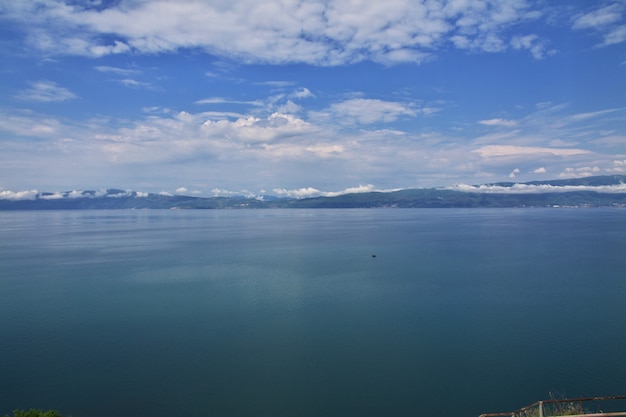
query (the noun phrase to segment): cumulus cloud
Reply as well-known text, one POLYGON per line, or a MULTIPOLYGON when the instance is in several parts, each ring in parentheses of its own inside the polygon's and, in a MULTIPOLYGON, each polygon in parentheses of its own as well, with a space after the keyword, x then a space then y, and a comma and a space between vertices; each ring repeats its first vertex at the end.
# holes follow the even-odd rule
POLYGON ((37 190, 19 191, 16 192, 8 190, 0 190, 0 199, 7 200, 32 200, 36 199, 39 193, 37 190))
POLYGON ((288 114, 293 114, 298 113, 302 110, 302 106, 299 105, 295 103, 290 100, 289 99, 286 103, 278 107, 278 109, 277 109, 279 113, 288 114))
POLYGON ((92 191, 77 190, 58 192, 40 192, 36 190, 22 191, 14 191, 4 190, 0 191, 0 200, 37 200, 35 199, 46 200, 75 199, 85 198, 108 197, 112 198, 129 197, 147 197, 150 193, 142 192, 137 192, 129 190, 114 190, 98 189, 100 190, 92 191))
POLYGON ((626 160, 617 160, 613 161, 613 166, 609 168, 607 168, 607 172, 614 174, 622 174, 626 173, 626 160))
MULTIPOLYGON (((525 0, 427 1, 393 0, 384 2, 331 0, 327 2, 288 0, 209 2, 170 0, 157 1, 113 2, 100 8, 83 7, 60 0, 50 0, 46 2, 10 2, 3 6, 5 18, 20 23, 26 29, 28 43, 46 54, 66 54, 98 56, 131 52, 148 53, 170 52, 183 48, 200 48, 212 54, 237 58, 247 62, 283 63, 296 62, 320 65, 339 65, 367 60, 390 64, 402 62, 422 62, 430 58, 439 48, 453 45, 459 48, 493 52, 505 51, 510 45, 503 33, 521 22, 537 18, 541 15, 525 0)), ((531 46, 528 40, 514 43, 538 56, 540 41, 533 38, 531 46)))
POLYGON ((312 98, 316 96, 307 88, 302 87, 296 90, 289 95, 290 99, 291 98, 297 99, 312 98))
POLYGON ((516 174, 519 174, 521 172, 519 168, 515 168, 509 175, 509 178, 515 178, 516 174))
POLYGON ((229 196, 240 195, 240 193, 234 191, 217 188, 215 188, 211 190, 213 196, 229 196))
POLYGON ((476 185, 458 184, 454 186, 445 188, 447 189, 465 192, 504 194, 529 194, 544 193, 567 192, 585 192, 589 191, 603 193, 626 193, 626 184, 599 186, 590 186, 582 185, 570 186, 566 185, 560 186, 544 184, 521 184, 517 183, 510 186, 490 185, 476 185))
POLYGON ((289 189, 291 190, 281 188, 277 188, 273 189, 273 192, 280 196, 290 197, 295 198, 305 198, 316 197, 320 196, 322 192, 316 188, 310 187, 303 187, 305 188, 293 189, 289 189))
POLYGON ((376 191, 375 185, 369 184, 367 185, 361 185, 354 187, 350 187, 340 191, 322 191, 316 188, 311 187, 307 187, 296 189, 286 189, 280 188, 272 189, 274 193, 280 196, 295 198, 329 197, 333 197, 345 194, 364 193, 376 191))
POLYGON ((27 101, 48 102, 60 102, 77 98, 76 95, 67 89, 59 86, 54 82, 50 81, 31 82, 31 88, 19 92, 16 97, 21 100, 27 101))
POLYGON ((240 118, 233 122, 224 120, 215 121, 208 120, 202 124, 202 130, 208 134, 217 133, 225 134, 232 139, 238 139, 239 141, 252 143, 257 142, 265 143, 278 141, 284 138, 291 138, 309 133, 315 130, 315 127, 302 119, 290 114, 274 113, 267 117, 263 118, 251 116, 240 118))
MULTIPOLYGON (((289 95, 294 91, 307 96, 306 90, 294 89, 277 98, 250 99, 249 103, 263 102, 263 106, 250 105, 239 113, 196 110, 178 111, 160 107, 146 108, 143 116, 135 120, 101 118, 79 121, 68 118, 53 119, 29 110, 0 110, 0 129, 13 135, 37 139, 37 148, 26 140, 5 141, 0 156, 0 173, 32 172, 31 178, 10 185, 14 190, 40 187, 42 177, 49 184, 54 181, 54 188, 81 187, 102 183, 104 177, 109 183, 142 188, 145 183, 129 184, 134 178, 152 178, 160 189, 174 190, 182 184, 189 184, 189 178, 202 178, 204 194, 212 189, 227 190, 248 187, 282 190, 284 196, 330 195, 331 190, 353 184, 375 184, 386 187, 438 186, 460 180, 481 182, 486 178, 505 180, 514 167, 519 169, 516 179, 528 174, 536 177, 546 172, 574 177, 606 173, 621 173, 626 167, 612 162, 626 158, 612 150, 625 142, 617 142, 623 112, 602 110, 571 114, 563 105, 545 104, 525 117, 481 120, 463 131, 445 130, 425 124, 403 131, 399 125, 387 128, 379 126, 389 120, 400 120, 422 116, 421 107, 411 102, 377 100, 359 97, 332 103, 317 113, 295 104, 289 95), (469 129, 492 131, 479 126, 492 126, 496 134, 472 138, 469 129), (604 139, 613 141, 611 152, 604 154, 599 142, 604 139), (597 119, 610 117, 614 124, 601 123, 602 129, 597 128, 597 119), (79 179, 71 173, 83 172, 79 179), (597 171, 581 169, 598 167, 597 171), (271 107, 281 110, 269 112, 271 107)), ((227 98, 207 97, 214 102, 229 102, 227 98)))
POLYGON ((570 167, 564 169, 559 175, 560 178, 581 178, 597 175, 601 172, 600 168, 596 166, 592 167, 588 166, 584 166, 582 167, 578 167, 574 168, 570 167))

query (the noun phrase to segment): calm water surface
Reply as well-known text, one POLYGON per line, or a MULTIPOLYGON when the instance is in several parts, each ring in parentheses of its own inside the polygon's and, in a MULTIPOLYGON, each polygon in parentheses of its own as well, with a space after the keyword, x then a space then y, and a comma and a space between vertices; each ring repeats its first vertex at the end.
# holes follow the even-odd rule
POLYGON ((475 416, 484 412, 507 411, 549 396, 550 391, 573 397, 626 394, 626 210, 597 209, 413 210, 84 211, 72 212, 0 212, 0 416, 16 408, 53 408, 73 417, 136 416, 475 416))

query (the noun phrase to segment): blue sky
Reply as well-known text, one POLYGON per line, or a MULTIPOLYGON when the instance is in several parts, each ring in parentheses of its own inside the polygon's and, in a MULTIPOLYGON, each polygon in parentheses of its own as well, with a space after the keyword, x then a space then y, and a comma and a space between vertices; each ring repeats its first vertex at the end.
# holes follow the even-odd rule
POLYGON ((626 1, 434 0, 430 1, 298 0, 80 0, 0 1, 0 190, 4 195, 27 190, 54 191, 113 188, 195 195, 268 194, 301 197, 342 192, 565 178, 626 173, 626 1))

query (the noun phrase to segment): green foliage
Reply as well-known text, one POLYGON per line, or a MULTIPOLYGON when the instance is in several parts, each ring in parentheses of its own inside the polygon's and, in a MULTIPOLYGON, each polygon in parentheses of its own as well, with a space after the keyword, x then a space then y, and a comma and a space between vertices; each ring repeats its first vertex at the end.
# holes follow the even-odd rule
MULTIPOLYGON (((27 411, 25 410, 13 410, 13 417, 62 417, 58 411, 54 410, 50 410, 46 411, 39 409, 31 409, 27 411)), ((6 415, 6 417, 11 417, 7 415, 6 415)))

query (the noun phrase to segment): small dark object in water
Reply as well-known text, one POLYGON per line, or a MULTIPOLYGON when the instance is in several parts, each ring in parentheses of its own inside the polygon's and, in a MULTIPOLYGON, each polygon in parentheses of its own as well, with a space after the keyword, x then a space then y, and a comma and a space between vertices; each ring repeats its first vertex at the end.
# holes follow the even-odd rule
POLYGON ((372 258, 375 258, 377 255, 376 254, 372 254, 372 258))

